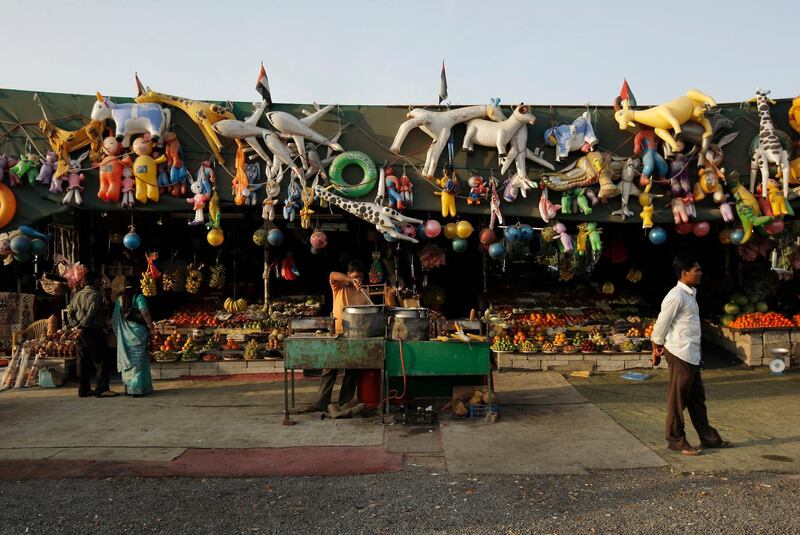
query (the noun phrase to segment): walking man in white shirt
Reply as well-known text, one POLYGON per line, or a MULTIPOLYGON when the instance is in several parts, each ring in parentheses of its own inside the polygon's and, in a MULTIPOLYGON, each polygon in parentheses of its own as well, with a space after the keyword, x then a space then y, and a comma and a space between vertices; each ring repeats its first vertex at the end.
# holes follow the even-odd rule
POLYGON ((692 422, 700 438, 702 447, 711 448, 731 447, 730 443, 722 439, 717 431, 709 424, 705 402, 705 394, 700 371, 701 353, 701 328, 696 293, 702 278, 702 270, 696 258, 691 253, 679 253, 673 261, 673 269, 679 280, 677 284, 665 297, 651 336, 653 365, 657 367, 663 355, 669 364, 669 378, 666 426, 666 438, 669 448, 690 456, 700 455, 702 450, 689 444, 685 436, 683 411, 687 408, 692 422))

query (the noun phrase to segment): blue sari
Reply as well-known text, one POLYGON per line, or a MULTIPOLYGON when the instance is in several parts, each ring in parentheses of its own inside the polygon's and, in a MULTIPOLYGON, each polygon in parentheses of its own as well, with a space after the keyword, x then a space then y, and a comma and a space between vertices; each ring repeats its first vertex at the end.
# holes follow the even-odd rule
MULTIPOLYGON (((153 392, 152 379, 149 362, 148 347, 149 337, 146 325, 127 320, 123 317, 121 309, 121 298, 115 304, 112 320, 112 324, 117 341, 117 367, 121 374, 127 395, 146 395, 153 392)), ((136 294, 133 299, 131 305, 141 311, 148 310, 145 298, 140 294, 136 294)))

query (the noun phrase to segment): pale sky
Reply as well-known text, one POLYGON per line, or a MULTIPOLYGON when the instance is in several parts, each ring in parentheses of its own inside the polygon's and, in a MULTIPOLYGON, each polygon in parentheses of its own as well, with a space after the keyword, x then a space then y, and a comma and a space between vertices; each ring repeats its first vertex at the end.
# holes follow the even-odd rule
POLYGON ((495 96, 507 104, 524 101, 534 104, 610 104, 626 77, 639 104, 654 104, 683 94, 687 88, 698 88, 722 102, 737 102, 750 98, 757 87, 770 88, 775 99, 800 95, 798 28, 800 5, 795 1, 579 1, 449 0, 231 1, 7 0, 3 1, 0 88, 124 96, 135 96, 134 71, 156 91, 199 99, 252 101, 260 99, 254 88, 261 60, 266 66, 274 102, 360 104, 436 104, 442 59, 446 64, 450 100, 453 104, 482 103, 495 96))

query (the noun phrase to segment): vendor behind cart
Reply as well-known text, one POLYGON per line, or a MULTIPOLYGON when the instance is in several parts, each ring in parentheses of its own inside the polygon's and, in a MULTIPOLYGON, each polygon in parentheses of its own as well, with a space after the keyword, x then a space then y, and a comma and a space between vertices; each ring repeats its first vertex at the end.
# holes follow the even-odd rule
MULTIPOLYGON (((335 319, 335 328, 336 334, 340 334, 344 331, 343 318, 343 312, 346 306, 368 304, 368 298, 362 289, 366 271, 363 263, 358 260, 353 260, 348 264, 347 273, 332 272, 329 277, 333 300, 333 307, 332 314, 335 319)), ((339 369, 326 369, 322 372, 318 400, 307 409, 308 412, 323 411, 327 410, 332 413, 339 413, 341 408, 347 410, 358 406, 353 401, 356 392, 358 377, 358 370, 344 370, 344 374, 337 405, 332 412, 329 407, 332 394, 339 369)))

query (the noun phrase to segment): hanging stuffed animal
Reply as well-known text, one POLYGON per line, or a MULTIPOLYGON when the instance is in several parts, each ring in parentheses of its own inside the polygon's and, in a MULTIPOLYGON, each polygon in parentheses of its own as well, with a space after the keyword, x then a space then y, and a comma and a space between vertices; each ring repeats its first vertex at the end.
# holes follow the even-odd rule
POLYGON ((196 174, 196 179, 200 181, 203 189, 204 194, 210 195, 216 182, 216 177, 215 172, 212 166, 212 161, 209 159, 205 159, 202 163, 196 174))
POLYGON ((14 167, 19 161, 5 154, 0 154, 0 183, 8 174, 9 184, 10 186, 15 187, 19 185, 19 178, 11 173, 10 169, 14 167))
MULTIPOLYGON (((489 228, 493 229, 496 221, 501 225, 504 224, 500 206, 500 200, 497 191, 497 179, 492 175, 489 180, 491 192, 490 203, 490 221, 489 228)), ((541 210, 541 203, 540 208, 541 210)))
POLYGON ((650 192, 652 185, 652 181, 650 181, 639 196, 639 203, 643 207, 639 217, 643 220, 642 227, 644 229, 649 229, 653 227, 653 222, 652 218, 654 210, 652 195, 650 192))
POLYGON ((56 154, 52 151, 48 151, 42 163, 35 181, 45 185, 49 185, 55 172, 57 160, 56 154))
POLYGON ((192 203, 195 214, 195 218, 187 224, 192 225, 201 225, 205 223, 204 212, 205 206, 208 199, 208 195, 204 194, 203 191, 202 181, 199 179, 192 181, 190 177, 190 188, 193 195, 186 200, 190 205, 192 203))
POLYGON ((84 189, 81 185, 85 177, 83 173, 80 172, 81 168, 81 163, 89 154, 88 150, 76 159, 71 160, 69 164, 69 170, 65 178, 68 183, 67 192, 62 201, 63 204, 69 204, 74 201, 79 207, 82 203, 81 192, 84 189))
POLYGON ((27 178, 30 185, 34 185, 38 172, 38 168, 40 161, 39 156, 31 153, 21 155, 21 157, 17 162, 9 171, 12 186, 16 186, 20 184, 23 179, 27 178))
POLYGON ((612 212, 612 215, 617 215, 621 216, 623 220, 633 216, 633 212, 628 208, 629 199, 631 195, 638 196, 641 192, 634 182, 637 175, 640 162, 639 158, 628 158, 622 171, 622 175, 619 187, 621 194, 621 208, 612 212))
MULTIPOLYGON (((159 189, 160 194, 168 193, 171 187, 168 169, 168 164, 165 162, 157 165, 157 181, 159 189)), ((153 155, 153 159, 159 159, 162 154, 160 151, 154 150, 153 155)))
POLYGON ((247 206, 255 206, 257 203, 257 197, 256 192, 259 186, 255 185, 260 181, 261 175, 261 170, 260 165, 257 161, 255 162, 245 164, 245 175, 247 178, 247 183, 241 193, 243 200, 243 204, 247 206))
POLYGON ((477 175, 472 175, 468 180, 468 184, 470 187, 470 193, 467 201, 469 205, 475 204, 480 205, 482 200, 485 200, 486 196, 488 190, 484 183, 484 179, 477 175))
POLYGON ((246 200, 246 193, 249 182, 247 176, 245 157, 245 150, 244 145, 240 140, 236 140, 237 144, 237 150, 235 158, 235 168, 236 172, 232 181, 232 192, 235 204, 238 206, 244 205, 246 200))
POLYGON ((397 190, 400 194, 401 199, 403 203, 406 208, 413 206, 413 184, 409 177, 405 174, 405 167, 404 165, 403 175, 400 177, 397 190))
POLYGON ((262 204, 262 218, 266 221, 273 221, 275 217, 275 204, 278 202, 277 197, 280 193, 280 185, 275 179, 269 179, 266 184, 265 193, 266 191, 266 196, 262 204))
POLYGON ((296 180, 292 179, 290 182, 287 192, 287 197, 284 203, 283 212, 284 219, 293 223, 299 209, 299 202, 301 199, 301 190, 300 186, 296 180))
POLYGON ((406 208, 399 190, 399 179, 394 175, 394 171, 392 167, 387 167, 381 170, 381 175, 380 179, 384 181, 387 195, 389 196, 389 206, 394 209, 398 210, 402 210, 406 208))
POLYGON ((281 276, 284 280, 291 281, 295 280, 301 275, 297 267, 292 254, 290 253, 281 261, 281 276))
POLYGON ((122 198, 121 207, 124 209, 132 209, 134 206, 134 194, 135 182, 132 169, 126 165, 122 170, 121 191, 121 200, 122 198))
POLYGON ((554 218, 562 207, 560 204, 554 204, 549 200, 547 187, 543 187, 541 196, 539 202, 539 208, 540 216, 546 224, 547 223, 554 218))
POLYGON ((573 242, 571 237, 567 231, 565 225, 562 223, 557 223, 553 228, 553 229, 560 240, 564 253, 571 253, 574 248, 573 242))
POLYGON ((441 212, 443 217, 456 217, 456 195, 458 191, 458 179, 454 169, 450 168, 448 173, 448 168, 445 168, 443 176, 437 181, 437 185, 442 189, 434 194, 440 196, 441 204, 441 212), (451 178, 449 172, 453 174, 451 178))
POLYGON ((667 163, 658 151, 658 147, 656 137, 654 131, 650 129, 642 129, 634 136, 634 148, 633 152, 634 156, 641 156, 643 167, 640 182, 640 187, 646 187, 650 179, 655 176, 657 180, 665 178, 669 169, 667 163))
POLYGON ((175 197, 183 197, 186 193, 186 184, 189 177, 188 171, 186 168, 182 148, 175 132, 167 132, 165 139, 165 145, 164 149, 169 170, 171 193, 175 197))
POLYGON ((125 166, 122 162, 119 156, 122 150, 121 144, 113 137, 108 136, 104 139, 102 145, 102 149, 105 155, 102 161, 96 165, 99 169, 99 190, 97 195, 102 201, 117 203, 120 199, 120 192, 123 170, 125 166))
POLYGON ((772 217, 762 215, 760 208, 753 194, 746 188, 741 183, 738 178, 738 173, 733 170, 726 178, 726 186, 735 199, 735 209, 743 227, 744 235, 739 244, 744 244, 751 238, 753 227, 760 227, 772 222, 772 217))
POLYGON ((593 222, 588 222, 586 225, 586 231, 592 251, 593 260, 596 262, 602 254, 602 241, 601 236, 602 230, 597 228, 597 223, 593 222))
POLYGON ((588 109, 569 125, 561 125, 549 128, 544 133, 545 144, 552 146, 557 147, 555 158, 557 162, 568 157, 570 152, 580 150, 585 153, 590 152, 598 142, 591 123, 591 117, 588 109))
POLYGON ((315 196, 313 188, 316 183, 316 178, 315 180, 315 184, 309 187, 302 187, 301 192, 302 208, 299 213, 301 218, 301 228, 307 229, 311 229, 311 216, 315 213, 311 208, 315 196))
POLYGON ((794 212, 790 204, 784 196, 779 183, 774 179, 769 179, 767 185, 768 198, 771 206, 773 215, 777 217, 784 216, 794 216, 794 212))
POLYGON ((123 164, 128 165, 132 164, 135 181, 135 197, 140 203, 145 204, 150 200, 156 202, 159 200, 159 191, 157 179, 157 165, 167 161, 167 157, 163 154, 155 160, 151 155, 155 144, 148 134, 133 140, 132 149, 137 158, 132 162, 130 157, 123 158, 123 164))

